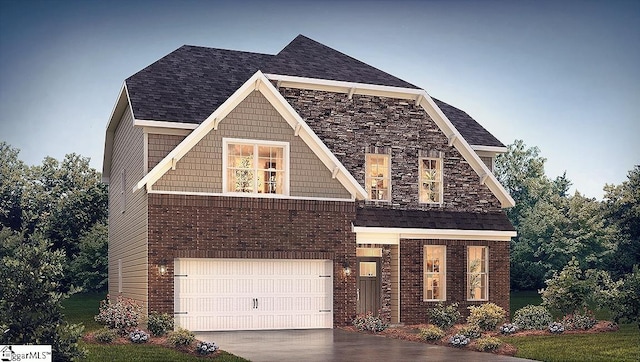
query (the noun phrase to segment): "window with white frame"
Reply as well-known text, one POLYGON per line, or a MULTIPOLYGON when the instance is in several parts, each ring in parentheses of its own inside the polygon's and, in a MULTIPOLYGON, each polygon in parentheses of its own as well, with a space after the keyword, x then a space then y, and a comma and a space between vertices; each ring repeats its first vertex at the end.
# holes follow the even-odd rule
POLYGON ((426 157, 419 159, 419 199, 421 203, 443 203, 443 185, 442 162, 442 158, 436 158, 426 157))
POLYGON ((484 246, 469 246, 467 249, 467 300, 488 300, 488 247, 484 246))
POLYGON ((390 154, 370 154, 372 153, 366 155, 366 166, 365 183, 370 200, 385 201, 391 201, 390 182, 390 154))
POLYGON ((442 301, 446 300, 446 247, 442 245, 426 245, 423 247, 424 267, 423 266, 424 274, 424 284, 423 299, 426 301, 442 301))
POLYGON ((288 156, 288 144, 280 142, 244 140, 230 140, 224 139, 225 178, 224 187, 226 192, 265 194, 288 194, 287 172, 288 156))

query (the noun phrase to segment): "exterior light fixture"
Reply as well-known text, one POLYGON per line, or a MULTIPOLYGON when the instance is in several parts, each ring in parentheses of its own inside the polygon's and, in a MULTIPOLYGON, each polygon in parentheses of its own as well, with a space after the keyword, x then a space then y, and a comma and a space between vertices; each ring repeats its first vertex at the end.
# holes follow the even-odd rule
POLYGON ((349 276, 351 273, 351 269, 348 262, 346 261, 344 262, 343 263, 343 271, 345 276, 349 276))
POLYGON ((167 271, 167 266, 163 264, 161 265, 159 265, 158 268, 159 272, 161 275, 165 275, 167 271))

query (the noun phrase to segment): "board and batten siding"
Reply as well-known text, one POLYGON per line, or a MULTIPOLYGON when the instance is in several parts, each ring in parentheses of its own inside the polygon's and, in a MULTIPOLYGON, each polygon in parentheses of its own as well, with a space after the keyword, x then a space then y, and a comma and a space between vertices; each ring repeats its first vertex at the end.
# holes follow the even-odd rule
MULTIPOLYGON (((223 191, 222 178, 222 138, 232 138, 288 142, 290 146, 290 196, 301 197, 317 197, 351 199, 351 195, 337 179, 332 178, 331 172, 313 152, 304 141, 294 135, 294 131, 291 127, 261 93, 257 91, 251 94, 221 121, 217 130, 213 130, 189 151, 176 165, 176 169, 167 171, 153 186, 153 190, 162 191, 196 192, 207 193, 219 193, 223 191)), ((181 140, 182 136, 154 135, 149 134, 149 169, 158 163, 162 154, 168 153, 167 149, 181 140)))
POLYGON ((127 107, 115 131, 112 158, 112 169, 109 187, 109 292, 112 297, 119 295, 137 300, 146 308, 148 300, 148 207, 147 194, 143 189, 132 192, 134 185, 144 176, 144 138, 142 128, 134 127, 131 111, 127 107), (119 273, 119 264, 122 268, 119 273))

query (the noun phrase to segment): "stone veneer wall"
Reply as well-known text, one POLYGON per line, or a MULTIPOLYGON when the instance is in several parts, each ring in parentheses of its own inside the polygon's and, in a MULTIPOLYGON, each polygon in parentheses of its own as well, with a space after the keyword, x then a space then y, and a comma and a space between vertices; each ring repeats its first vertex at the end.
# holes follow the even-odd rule
POLYGON ((174 307, 173 258, 255 258, 278 259, 329 259, 334 261, 334 325, 345 325, 351 321, 356 311, 355 272, 348 276, 343 276, 343 264, 355 265, 355 235, 351 231, 351 222, 355 216, 355 203, 322 201, 173 195, 149 194, 149 310, 172 313, 174 307), (158 273, 157 265, 168 265, 167 273, 163 276, 158 273))
POLYGON ((391 147, 392 199, 391 203, 380 202, 375 206, 414 209, 426 209, 434 207, 454 211, 487 212, 501 210, 500 202, 486 186, 480 184, 480 178, 454 147, 448 146, 448 139, 424 110, 411 101, 376 96, 356 95, 349 99, 348 94, 287 88, 280 87, 280 92, 360 184, 364 185, 365 177, 365 150, 371 147, 391 147), (444 205, 419 204, 418 192, 418 152, 437 151, 444 153, 444 205))
POLYGON ((427 309, 436 305, 437 302, 423 302, 423 245, 446 245, 446 305, 455 302, 459 303, 459 310, 465 318, 469 313, 467 306, 478 305, 486 302, 475 301, 471 302, 466 300, 466 270, 467 246, 488 246, 489 250, 489 301, 501 306, 509 314, 510 308, 509 295, 510 289, 509 280, 509 242, 497 241, 437 240, 424 240, 402 239, 400 248, 401 258, 401 322, 407 324, 428 323, 427 309))

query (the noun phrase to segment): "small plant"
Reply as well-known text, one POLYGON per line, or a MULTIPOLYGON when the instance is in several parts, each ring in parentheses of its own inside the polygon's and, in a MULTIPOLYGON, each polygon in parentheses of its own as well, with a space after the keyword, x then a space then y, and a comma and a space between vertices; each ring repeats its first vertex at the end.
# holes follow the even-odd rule
POLYGON ((353 324, 358 330, 363 331, 371 331, 375 333, 385 330, 389 326, 379 317, 374 315, 370 312, 368 312, 364 315, 359 315, 353 320, 353 324))
POLYGON ((420 328, 418 336, 422 339, 431 341, 435 340, 439 340, 443 338, 445 334, 443 330, 437 326, 433 325, 430 325, 426 327, 428 328, 420 328))
POLYGON ((495 330, 498 325, 504 322, 506 315, 506 313, 504 309, 493 303, 486 303, 479 306, 469 306, 470 314, 466 321, 470 324, 476 324, 483 330, 488 331, 495 330))
POLYGON ((558 322, 552 322, 548 327, 549 331, 554 334, 559 334, 563 333, 565 329, 563 324, 558 322))
POLYGON ((500 339, 493 337, 489 336, 487 337, 479 338, 476 342, 476 348, 480 351, 484 352, 485 351, 492 351, 496 350, 500 347, 502 343, 500 339))
POLYGON ((196 346, 196 351, 201 355, 207 355, 213 353, 215 353, 218 349, 219 348, 215 343, 211 342, 205 342, 207 341, 203 342, 198 342, 196 346))
POLYGON ((177 330, 170 332, 167 337, 167 341, 170 345, 175 346, 186 345, 190 345, 195 339, 194 333, 188 330, 182 328, 178 328, 177 330))
POLYGON ((444 330, 448 330, 450 328, 460 319, 461 315, 458 309, 458 303, 453 303, 445 307, 440 301, 435 307, 428 310, 429 317, 429 321, 436 326, 444 330))
POLYGON ((471 339, 476 339, 481 337, 481 331, 479 326, 473 324, 469 324, 464 326, 457 332, 471 339))
POLYGON ((145 332, 141 330, 137 329, 129 333, 129 338, 131 342, 136 343, 145 343, 149 340, 149 335, 145 332))
POLYGON ((566 330, 587 330, 592 328, 597 322, 592 311, 585 309, 582 313, 578 312, 573 314, 567 315, 563 318, 562 322, 566 330))
POLYGON ((504 323, 499 329, 502 334, 508 335, 517 332, 518 328, 519 327, 515 324, 509 323, 504 323))
POLYGON ((117 333, 115 330, 104 327, 99 329, 94 333, 94 337, 98 342, 103 343, 112 343, 117 337, 117 333))
POLYGON ((545 330, 553 320, 552 316, 548 310, 543 306, 528 305, 514 312, 513 322, 520 328, 524 330, 545 330))
POLYGON ((461 334, 456 334, 449 339, 449 344, 453 345, 455 347, 463 347, 467 345, 470 341, 471 340, 467 337, 461 334))
POLYGON ((174 321, 173 317, 166 313, 161 314, 154 311, 149 314, 147 323, 149 331, 155 336, 161 336, 165 335, 168 331, 173 330, 174 326, 174 321))
POLYGON ((131 299, 119 296, 114 304, 111 300, 108 294, 106 299, 100 302, 99 314, 94 317, 95 321, 109 328, 118 330, 121 335, 126 335, 128 331, 138 326, 141 319, 141 306, 135 301, 131 299))

